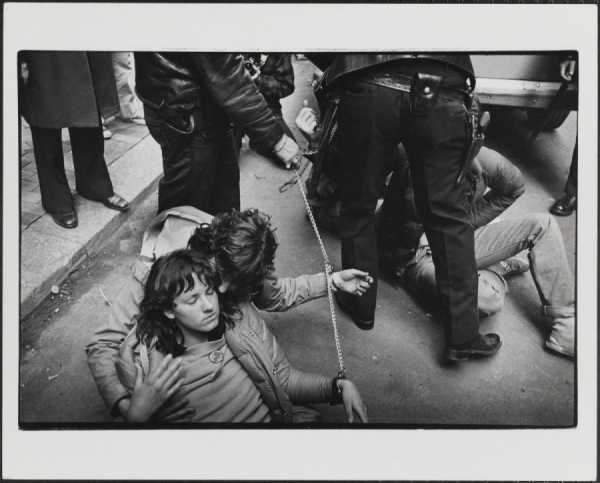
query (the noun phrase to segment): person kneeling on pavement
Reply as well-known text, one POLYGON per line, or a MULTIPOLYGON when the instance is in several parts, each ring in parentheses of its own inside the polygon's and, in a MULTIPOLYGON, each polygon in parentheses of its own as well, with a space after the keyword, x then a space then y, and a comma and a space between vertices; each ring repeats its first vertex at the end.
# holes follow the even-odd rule
MULTIPOLYGON (((514 256, 527 249, 532 274, 542 305, 542 313, 552 320, 552 331, 545 344, 549 349, 570 357, 575 356, 575 320, 574 285, 561 232, 554 218, 546 213, 532 213, 491 223, 524 193, 524 181, 520 171, 499 153, 483 147, 467 175, 467 190, 465 194, 471 223, 474 229, 476 262, 478 270, 478 308, 480 317, 492 315, 502 309, 508 288, 506 278, 529 271, 529 263, 514 256)), ((437 298, 435 274, 431 251, 416 211, 408 164, 403 150, 400 145, 395 153, 397 164, 385 191, 385 199, 377 216, 376 227, 380 269, 418 296, 437 298)), ((315 198, 310 201, 316 221, 333 232, 338 230, 340 205, 336 182, 322 175, 315 198)), ((314 147, 316 123, 311 109, 303 109, 296 120, 298 128, 314 147)))
POLYGON ((230 293, 218 291, 222 281, 215 261, 204 254, 189 250, 177 250, 158 259, 151 268, 146 284, 136 328, 126 339, 120 350, 117 364, 122 382, 132 394, 130 407, 126 418, 127 422, 147 422, 166 401, 175 404, 186 398, 196 411, 192 422, 312 422, 320 420, 320 414, 306 403, 343 403, 349 423, 354 421, 354 411, 362 422, 367 422, 366 409, 354 384, 348 380, 301 372, 292 367, 278 343, 252 304, 238 305, 230 293), (176 357, 179 363, 170 368, 161 362, 176 357), (154 378, 156 383, 143 385, 143 378, 154 378))
MULTIPOLYGON (((120 381, 115 363, 120 349, 128 335, 136 328, 138 308, 144 294, 144 286, 153 263, 160 257, 173 251, 187 247, 216 259, 221 281, 218 291, 230 293, 241 308, 242 324, 245 315, 252 310, 245 305, 268 311, 284 311, 327 294, 327 278, 324 273, 293 278, 276 278, 272 276, 277 242, 268 217, 256 210, 239 211, 235 210, 213 217, 192 207, 181 207, 164 212, 155 218, 145 232, 140 256, 132 268, 132 275, 112 305, 108 320, 96 330, 86 348, 88 364, 103 399, 113 416, 127 416, 131 401, 131 393, 120 381)), ((370 286, 371 278, 365 273, 354 269, 334 273, 331 281, 334 288, 358 294, 364 292, 370 286)), ((165 404, 153 418, 164 421, 169 419, 188 420, 196 413, 194 408, 187 406, 185 398, 176 404, 165 404)), ((163 363, 171 369, 174 360, 163 363)), ((152 383, 154 378, 147 377, 144 382, 152 383)))

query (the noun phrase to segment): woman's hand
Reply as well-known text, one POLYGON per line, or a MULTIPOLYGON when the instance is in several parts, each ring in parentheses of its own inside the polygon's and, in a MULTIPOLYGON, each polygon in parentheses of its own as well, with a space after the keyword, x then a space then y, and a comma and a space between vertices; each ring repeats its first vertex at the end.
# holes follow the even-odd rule
POLYGON ((295 124, 302 133, 304 137, 308 140, 311 147, 312 148, 317 146, 319 141, 319 135, 316 130, 318 125, 318 117, 316 113, 313 109, 308 107, 308 101, 304 100, 304 105, 295 120, 295 124))
POLYGON ((181 369, 181 358, 173 359, 170 354, 163 359, 159 365, 152 369, 144 380, 143 373, 140 363, 136 363, 136 380, 125 422, 141 422, 148 421, 152 417, 180 386, 182 382, 181 369))
POLYGON ((367 410, 355 385, 350 381, 346 379, 338 379, 338 386, 341 390, 342 400, 348 422, 353 424, 354 420, 354 411, 359 417, 361 423, 368 423, 367 410))
POLYGON ((334 290, 340 289, 341 290, 354 295, 360 296, 369 289, 374 279, 366 272, 360 271, 356 269, 348 269, 340 272, 333 272, 332 279, 334 290))

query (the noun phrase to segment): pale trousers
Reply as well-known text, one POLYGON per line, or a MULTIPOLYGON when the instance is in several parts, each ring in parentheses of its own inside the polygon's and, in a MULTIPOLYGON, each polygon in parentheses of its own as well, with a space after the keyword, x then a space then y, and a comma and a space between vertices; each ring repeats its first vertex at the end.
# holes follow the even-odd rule
MULTIPOLYGON (((507 219, 481 227, 475 231, 475 251, 476 263, 479 274, 479 295, 478 299, 481 315, 490 315, 490 307, 501 309, 506 291, 506 282, 500 277, 485 268, 516 255, 522 251, 527 250, 532 276, 537 289, 542 306, 565 307, 574 307, 574 282, 567 258, 561 231, 553 216, 546 213, 533 213, 517 217, 507 219)), ((407 267, 404 277, 405 284, 408 289, 426 297, 436 297, 435 271, 430 251, 425 254, 417 263, 407 267)))

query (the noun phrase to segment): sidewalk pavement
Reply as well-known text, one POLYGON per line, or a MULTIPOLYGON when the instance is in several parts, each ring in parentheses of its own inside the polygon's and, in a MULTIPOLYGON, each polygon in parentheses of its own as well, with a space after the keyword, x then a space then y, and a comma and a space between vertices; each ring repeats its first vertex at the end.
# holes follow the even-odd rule
POLYGON ((131 202, 131 208, 126 212, 119 212, 105 208, 102 204, 84 199, 74 192, 74 168, 67 128, 62 130, 66 175, 74 195, 74 200, 80 226, 74 229, 65 229, 57 225, 41 206, 41 197, 29 126, 23 120, 21 140, 21 307, 20 318, 26 317, 51 291, 53 285, 59 286, 69 273, 95 251, 129 218, 135 210, 156 188, 162 172, 160 147, 150 136, 146 126, 113 120, 105 125, 113 134, 112 138, 105 141, 105 156, 115 192, 131 202))

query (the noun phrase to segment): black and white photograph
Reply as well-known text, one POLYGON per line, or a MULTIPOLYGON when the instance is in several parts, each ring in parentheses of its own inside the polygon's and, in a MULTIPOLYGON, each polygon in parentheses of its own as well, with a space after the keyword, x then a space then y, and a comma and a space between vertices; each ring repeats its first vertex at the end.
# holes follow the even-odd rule
POLYGON ((12 4, 4 4, 3 349, 3 477, 8 478, 210 479, 591 480, 597 479, 597 78, 597 5, 533 5, 165 4, 12 4), (16 28, 27 21, 29 36, 16 28))

